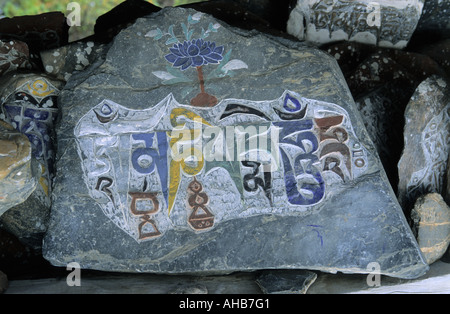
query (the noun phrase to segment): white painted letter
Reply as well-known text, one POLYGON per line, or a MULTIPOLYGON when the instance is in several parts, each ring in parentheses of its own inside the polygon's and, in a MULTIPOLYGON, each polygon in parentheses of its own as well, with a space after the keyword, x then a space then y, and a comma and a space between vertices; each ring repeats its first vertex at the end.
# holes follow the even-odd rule
POLYGON ((66 281, 67 285, 70 286, 81 286, 81 279, 80 277, 81 273, 80 266, 79 264, 75 262, 72 262, 68 264, 66 270, 71 271, 73 271, 67 276, 66 281))
POLYGON ((372 287, 376 286, 377 287, 381 286, 380 277, 380 272, 381 268, 379 263, 375 262, 372 262, 368 264, 366 269, 370 272, 366 280, 368 286, 372 287))
POLYGON ((375 2, 369 2, 367 6, 367 11, 370 11, 366 19, 368 26, 373 26, 380 27, 381 25, 381 7, 379 3, 375 2))
POLYGON ((69 4, 68 2, 66 9, 69 11, 73 11, 68 14, 66 19, 69 26, 81 26, 81 16, 80 12, 81 12, 80 4, 77 2, 70 2, 69 4))

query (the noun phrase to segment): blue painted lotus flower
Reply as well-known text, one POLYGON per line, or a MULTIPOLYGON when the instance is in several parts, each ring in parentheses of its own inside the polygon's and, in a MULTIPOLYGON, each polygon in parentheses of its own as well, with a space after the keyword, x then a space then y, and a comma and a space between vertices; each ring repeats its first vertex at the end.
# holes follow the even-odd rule
POLYGON ((173 67, 180 67, 182 71, 190 67, 199 67, 210 63, 213 64, 218 64, 223 58, 222 54, 224 49, 223 45, 216 47, 216 43, 200 39, 194 40, 176 44, 170 49, 170 53, 165 56, 166 60, 173 64, 173 67))

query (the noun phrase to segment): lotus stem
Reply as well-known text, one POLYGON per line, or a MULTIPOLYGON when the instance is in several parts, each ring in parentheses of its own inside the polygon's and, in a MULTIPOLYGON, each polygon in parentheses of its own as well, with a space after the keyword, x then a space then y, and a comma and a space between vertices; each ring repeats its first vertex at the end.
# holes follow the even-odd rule
POLYGON ((204 93, 205 93, 204 82, 203 74, 202 70, 202 66, 197 66, 196 69, 197 67, 198 76, 200 84, 201 92, 204 93))

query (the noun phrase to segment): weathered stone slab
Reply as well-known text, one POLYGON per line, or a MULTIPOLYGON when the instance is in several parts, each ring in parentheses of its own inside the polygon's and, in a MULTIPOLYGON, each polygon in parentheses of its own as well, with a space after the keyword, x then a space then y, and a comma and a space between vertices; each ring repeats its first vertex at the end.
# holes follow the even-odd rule
POLYGON ((17 130, 26 135, 31 145, 32 158, 35 162, 35 177, 37 182, 36 189, 24 202, 8 210, 1 218, 0 225, 20 239, 36 248, 41 246, 42 237, 47 227, 51 202, 51 184, 54 174, 54 160, 56 150, 54 140, 54 133, 53 124, 57 116, 57 97, 61 86, 61 82, 42 75, 33 73, 19 74, 9 73, 0 79, 0 118, 8 122, 17 130))
POLYGON ((448 82, 440 77, 432 76, 420 84, 417 88, 406 108, 405 113, 404 148, 398 167, 399 174, 398 195, 400 204, 405 208, 411 208, 417 198, 422 195, 434 192, 443 194, 444 188, 444 181, 449 153, 450 145, 450 103, 448 99, 448 82))
POLYGON ((31 145, 27 137, 2 120, 0 120, 0 216, 10 208, 25 201, 36 188, 36 181, 33 175, 32 168, 31 145))
POLYGON ((436 193, 431 193, 419 197, 416 202, 412 211, 411 216, 413 223, 413 230, 415 233, 421 250, 428 264, 431 264, 441 258, 448 248, 450 241, 450 209, 445 202, 440 194, 436 193))
POLYGON ((319 45, 340 41, 353 41, 385 47, 402 49, 407 45, 418 23, 423 7, 424 0, 406 0, 384 1, 358 0, 359 1, 339 0, 329 1, 321 0, 303 1, 299 0, 291 12, 287 24, 287 32, 300 39, 319 45))
POLYGON ((271 268, 319 270, 366 273, 369 262, 379 262, 383 274, 409 278, 423 275, 427 267, 377 157, 336 61, 325 53, 290 41, 279 42, 262 34, 232 28, 206 14, 179 8, 170 8, 138 20, 115 38, 102 63, 75 74, 69 79, 59 99, 62 119, 57 127, 58 152, 50 228, 44 240, 43 256, 55 265, 62 266, 77 261, 84 268, 118 271, 170 273, 217 273, 271 268))

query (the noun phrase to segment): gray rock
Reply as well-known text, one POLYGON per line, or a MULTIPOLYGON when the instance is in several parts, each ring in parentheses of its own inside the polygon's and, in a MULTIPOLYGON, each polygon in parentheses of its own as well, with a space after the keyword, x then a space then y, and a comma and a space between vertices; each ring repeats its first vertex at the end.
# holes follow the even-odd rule
POLYGON ((232 28, 206 14, 180 8, 168 8, 139 20, 115 38, 105 57, 84 71, 72 75, 60 95, 61 120, 57 127, 58 150, 50 227, 44 240, 43 255, 55 266, 65 266, 70 262, 78 262, 82 268, 129 272, 184 273, 214 274, 263 269, 311 269, 329 272, 366 273, 368 263, 378 262, 384 275, 410 278, 422 275, 428 269, 377 157, 336 61, 326 53, 286 40, 282 43, 259 33, 232 28))
POLYGON ((55 49, 42 51, 40 54, 44 69, 47 74, 59 80, 66 81, 69 79, 73 72, 77 71, 81 71, 85 69, 102 54, 105 48, 105 44, 99 44, 92 41, 88 41, 84 42, 80 41, 55 49))
POLYGON ((380 2, 368 0, 349 1, 343 0, 328 1, 324 0, 315 0, 311 1, 297 1, 295 6, 291 12, 287 24, 287 32, 295 37, 318 45, 345 40, 386 47, 402 49, 407 45, 415 29, 420 18, 424 2, 423 0, 414 0, 386 1, 380 2))
POLYGON ((443 199, 442 196, 436 193, 430 193, 418 198, 412 211, 411 215, 413 222, 413 230, 416 234, 419 246, 428 264, 431 264, 441 258, 448 248, 450 241, 450 209, 443 199))
POLYGON ((57 116, 57 98, 61 85, 60 81, 50 79, 44 75, 31 73, 9 73, 0 79, 0 118, 11 124, 15 129, 26 135, 31 144, 32 157, 37 184, 35 190, 25 201, 10 209, 1 217, 0 226, 4 228, 32 247, 39 249, 41 245, 43 235, 47 227, 51 202, 52 179, 54 174, 53 165, 55 156, 54 133, 53 124, 57 116))
POLYGON ((259 285, 263 293, 268 294, 306 294, 307 291, 310 285, 313 284, 317 277, 317 274, 313 272, 304 270, 266 270, 259 276, 256 279, 257 284, 259 285))
POLYGON ((434 192, 443 194, 444 188, 444 179, 447 173, 446 169, 450 146, 450 103, 448 99, 448 83, 443 78, 432 76, 420 84, 417 88, 406 108, 405 113, 404 142, 404 149, 398 165, 399 178, 398 191, 398 199, 403 208, 410 209, 419 196, 434 192))

